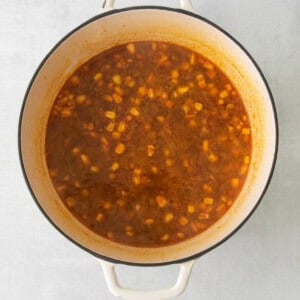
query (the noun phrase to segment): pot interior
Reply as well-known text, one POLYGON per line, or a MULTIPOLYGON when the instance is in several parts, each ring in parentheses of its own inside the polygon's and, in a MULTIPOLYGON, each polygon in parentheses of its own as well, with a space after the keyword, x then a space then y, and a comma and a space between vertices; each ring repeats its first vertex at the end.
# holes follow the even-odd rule
POLYGON ((25 172, 34 195, 43 210, 48 216, 66 235, 79 244, 95 253, 115 260, 138 264, 165 263, 186 258, 204 251, 218 243, 236 229, 252 210, 258 201, 267 183, 272 167, 276 146, 276 129, 273 109, 269 93, 261 76, 254 64, 239 46, 230 38, 218 29, 207 22, 190 14, 186 14, 175 10, 152 8, 142 8, 117 11, 95 19, 84 26, 78 28, 58 45, 46 59, 37 73, 28 91, 21 121, 21 154, 25 172), (98 236, 83 225, 73 217, 65 207, 53 188, 47 169, 44 152, 46 126, 49 113, 56 96, 66 79, 72 74, 75 69, 95 55, 104 50, 121 43, 141 40, 150 40, 167 41, 190 48, 211 60, 228 76, 242 96, 251 121, 253 144, 252 160, 247 178, 242 190, 232 207, 224 216, 202 234, 178 244, 157 248, 138 248, 121 245, 98 236))

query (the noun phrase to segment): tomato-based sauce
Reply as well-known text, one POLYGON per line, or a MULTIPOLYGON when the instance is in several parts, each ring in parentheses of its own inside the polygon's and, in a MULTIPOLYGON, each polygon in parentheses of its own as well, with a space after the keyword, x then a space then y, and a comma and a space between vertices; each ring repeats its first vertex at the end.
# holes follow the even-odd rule
POLYGON ((237 197, 246 178, 251 157, 251 130, 248 116, 240 96, 234 86, 218 67, 197 53, 176 44, 148 41, 142 41, 117 46, 101 53, 79 67, 66 82, 55 99, 48 121, 46 139, 46 158, 50 176, 56 191, 71 214, 91 230, 103 237, 122 244, 141 247, 156 247, 177 243, 200 234, 225 214, 237 197))

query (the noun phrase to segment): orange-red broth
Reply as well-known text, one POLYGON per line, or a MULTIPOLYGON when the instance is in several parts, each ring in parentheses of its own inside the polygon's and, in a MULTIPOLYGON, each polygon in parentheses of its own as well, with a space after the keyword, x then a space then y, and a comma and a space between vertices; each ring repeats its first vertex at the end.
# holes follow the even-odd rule
POLYGON ((168 43, 144 41, 116 46, 101 53, 85 63, 68 79, 58 94, 49 117, 46 139, 46 157, 50 175, 55 189, 70 212, 87 227, 101 236, 123 244, 142 247, 154 247, 177 243, 201 233, 226 213, 240 192, 246 177, 251 156, 251 131, 248 116, 240 96, 230 81, 218 67, 198 54, 186 48, 168 43))

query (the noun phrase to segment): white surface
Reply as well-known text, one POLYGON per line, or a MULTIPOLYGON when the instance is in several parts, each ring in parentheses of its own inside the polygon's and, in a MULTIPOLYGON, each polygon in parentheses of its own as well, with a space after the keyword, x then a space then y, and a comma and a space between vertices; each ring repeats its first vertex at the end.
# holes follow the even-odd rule
MULTIPOLYGON (((194 5, 198 13, 217 23, 239 40, 251 53, 264 71, 274 95, 277 106, 280 124, 280 152, 274 176, 268 191, 257 211, 242 229, 225 244, 199 259, 194 269, 187 290, 179 299, 300 299, 300 212, 298 183, 300 178, 300 129, 299 73, 300 69, 300 2, 296 0, 211 0, 193 1, 194 5)), ((22 99, 29 81, 40 61, 60 38, 76 26, 98 12, 99 0, 80 1, 60 0, 51 1, 41 0, 0 0, 0 86, 1 90, 0 115, 0 136, 1 140, 0 157, 0 246, 0 299, 115 299, 108 291, 100 265, 95 258, 76 247, 59 234, 42 215, 32 200, 21 175, 17 152, 17 124, 22 99)), ((175 266, 160 268, 136 268, 120 266, 120 281, 129 286, 144 288, 155 288, 169 286, 176 278, 175 266)), ((119 0, 116 7, 139 3, 136 1, 119 0)), ((165 5, 177 6, 178 1, 164 1, 165 5)), ((149 0, 139 2, 145 4, 160 2, 149 0)))

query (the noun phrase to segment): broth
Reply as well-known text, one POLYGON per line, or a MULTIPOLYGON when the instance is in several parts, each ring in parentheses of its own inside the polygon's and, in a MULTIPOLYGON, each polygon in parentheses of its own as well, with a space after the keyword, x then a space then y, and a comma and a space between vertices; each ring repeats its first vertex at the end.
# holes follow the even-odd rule
POLYGON ((95 233, 119 243, 139 247, 157 247, 177 243, 201 233, 223 216, 237 197, 246 178, 251 158, 251 131, 249 119, 241 98, 233 84, 218 67, 197 53, 176 44, 150 41, 141 41, 116 46, 97 55, 78 68, 66 82, 55 99, 48 121, 45 146, 48 169, 55 189, 63 202, 72 215, 95 233))

